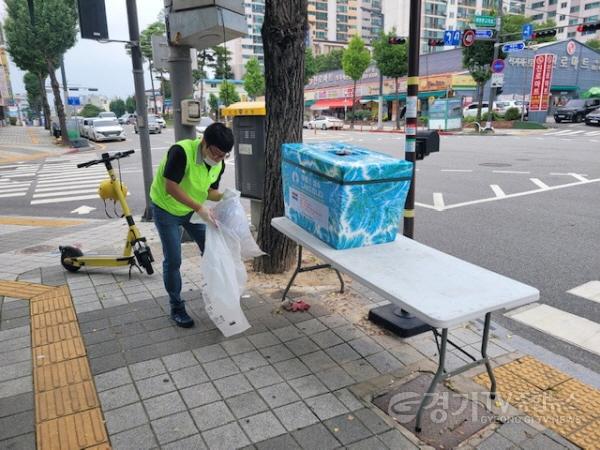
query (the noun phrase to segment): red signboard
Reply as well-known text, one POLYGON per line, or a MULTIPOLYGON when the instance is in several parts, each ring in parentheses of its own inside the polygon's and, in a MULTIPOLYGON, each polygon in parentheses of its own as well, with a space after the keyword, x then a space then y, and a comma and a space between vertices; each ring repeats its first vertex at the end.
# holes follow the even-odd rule
POLYGON ((554 54, 540 54, 535 56, 533 70, 531 87, 529 111, 547 111, 549 106, 550 87, 551 85, 554 60, 554 54))

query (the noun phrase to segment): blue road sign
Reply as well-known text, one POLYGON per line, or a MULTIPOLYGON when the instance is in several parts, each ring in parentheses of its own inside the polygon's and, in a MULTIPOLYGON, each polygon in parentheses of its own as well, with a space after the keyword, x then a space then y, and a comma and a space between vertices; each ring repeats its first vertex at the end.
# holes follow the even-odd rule
POLYGON ((492 71, 495 73, 500 73, 504 70, 505 66, 505 64, 504 60, 500 59, 497 59, 493 61, 492 66, 492 71))
POLYGON ((488 39, 492 39, 494 35, 494 30, 490 29, 478 29, 476 30, 475 31, 475 39, 477 40, 488 39))
POLYGON ((531 24, 524 24, 522 28, 522 36, 523 40, 529 40, 532 38, 533 34, 533 25, 531 24))
POLYGON ((445 30, 444 35, 444 45, 447 46, 456 46, 460 45, 461 37, 461 31, 459 30, 445 30))
POLYGON ((526 46, 524 41, 519 41, 517 42, 513 42, 507 43, 502 45, 502 51, 505 53, 518 52, 524 50, 526 46))
POLYGON ((80 98, 75 96, 69 96, 68 99, 68 105, 75 106, 80 106, 80 98))

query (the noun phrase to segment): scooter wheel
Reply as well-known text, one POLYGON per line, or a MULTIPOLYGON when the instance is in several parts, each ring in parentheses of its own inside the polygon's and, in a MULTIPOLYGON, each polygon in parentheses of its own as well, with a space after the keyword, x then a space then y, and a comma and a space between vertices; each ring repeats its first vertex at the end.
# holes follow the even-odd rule
POLYGON ((83 252, 79 249, 75 247, 68 246, 64 247, 60 247, 61 255, 61 263, 65 269, 71 272, 77 272, 80 268, 80 266, 76 266, 66 262, 65 259, 67 258, 78 257, 83 256, 83 252))

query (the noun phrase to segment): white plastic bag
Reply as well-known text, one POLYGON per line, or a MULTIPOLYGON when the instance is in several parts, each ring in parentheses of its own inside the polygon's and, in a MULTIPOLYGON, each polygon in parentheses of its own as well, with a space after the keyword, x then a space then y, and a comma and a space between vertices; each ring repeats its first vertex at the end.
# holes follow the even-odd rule
POLYGON ((245 212, 240 200, 240 191, 229 189, 225 190, 223 198, 213 209, 219 227, 230 231, 232 234, 237 236, 239 240, 241 256, 242 260, 248 260, 265 254, 257 245, 250 231, 248 220, 245 212))
POLYGON ((247 278, 245 268, 240 256, 240 242, 236 235, 225 227, 218 228, 207 224, 205 250, 202 260, 202 267, 204 276, 203 295, 206 311, 209 316, 226 338, 247 330, 250 326, 240 306, 240 298, 243 292, 247 278))

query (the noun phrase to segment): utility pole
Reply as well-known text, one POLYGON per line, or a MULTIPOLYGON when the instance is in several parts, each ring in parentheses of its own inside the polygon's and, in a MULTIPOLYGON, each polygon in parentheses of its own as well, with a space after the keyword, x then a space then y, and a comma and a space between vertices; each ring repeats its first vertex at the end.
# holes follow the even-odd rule
POLYGON ((145 94, 143 61, 141 51, 139 44, 140 37, 138 24, 136 0, 126 0, 129 32, 129 38, 132 43, 131 52, 133 72, 135 91, 137 123, 140 141, 144 185, 146 206, 142 219, 144 221, 152 221, 152 216, 151 203, 149 195, 153 175, 152 172, 152 159, 149 134, 147 123, 147 111, 145 94))
POLYGON ((184 139, 196 139, 196 133, 194 125, 183 125, 182 120, 181 100, 192 98, 193 94, 193 81, 191 65, 190 50, 190 46, 174 46, 169 43, 169 57, 168 59, 170 71, 171 93, 173 109, 174 127, 175 140, 178 141, 184 139))
MULTIPOLYGON (((498 42, 495 42, 494 48, 493 59, 490 65, 498 58, 499 54, 499 46, 501 30, 501 26, 503 14, 503 0, 498 0, 498 10, 496 22, 496 34, 498 42)), ((492 86, 491 80, 490 82, 490 88, 488 100, 488 118, 485 129, 492 130, 493 116, 493 107, 495 99, 496 88, 492 86)))
MULTIPOLYGON (((156 93, 154 83, 153 72, 153 68, 152 59, 149 59, 149 64, 150 76, 152 93, 153 99, 154 109, 154 113, 156 114, 158 113, 157 108, 156 97, 156 93)), ((164 104, 164 96, 163 98, 163 106, 164 104)))
POLYGON ((377 129, 379 130, 383 129, 382 117, 383 113, 383 75, 380 69, 379 83, 379 87, 378 108, 378 122, 377 129))
POLYGON ((64 64, 64 57, 62 57, 60 66, 62 82, 63 86, 63 94, 64 100, 65 110, 67 114, 67 119, 70 119, 71 115, 71 109, 69 103, 69 98, 67 82, 64 64))

